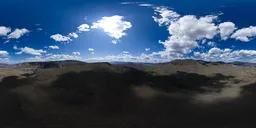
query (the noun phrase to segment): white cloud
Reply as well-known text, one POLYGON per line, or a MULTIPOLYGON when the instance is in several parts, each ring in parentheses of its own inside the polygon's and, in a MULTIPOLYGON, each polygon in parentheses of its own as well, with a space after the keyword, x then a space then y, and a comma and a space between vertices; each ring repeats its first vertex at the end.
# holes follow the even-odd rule
POLYGON ((4 57, 9 55, 10 54, 6 51, 0 51, 0 57, 4 57))
POLYGON ((234 51, 232 52, 232 56, 245 57, 256 57, 256 50, 240 50, 238 51, 234 51))
POLYGON ((200 42, 203 44, 205 44, 207 40, 205 39, 204 39, 200 42))
POLYGON ((18 50, 18 48, 15 44, 13 47, 14 50, 18 50))
POLYGON ((225 22, 220 24, 219 25, 220 35, 222 40, 227 40, 229 37, 234 31, 235 30, 236 30, 235 24, 231 22, 225 22))
POLYGON ((170 25, 173 21, 177 20, 180 16, 179 14, 171 10, 170 10, 166 7, 154 7, 155 15, 160 15, 160 18, 156 17, 157 16, 152 16, 152 17, 156 23, 157 22, 160 26, 163 25, 170 25))
POLYGON ((152 4, 139 4, 139 6, 148 7, 152 7, 154 5, 152 4))
POLYGON ((49 53, 44 56, 50 56, 54 54, 51 53, 49 53))
POLYGON ((133 4, 137 4, 141 2, 122 2, 120 4, 126 5, 133 4))
POLYGON ((92 48, 88 48, 88 51, 92 52, 96 51, 92 48))
POLYGON ((78 35, 76 33, 72 32, 73 33, 69 33, 69 37, 78 38, 78 35))
MULTIPOLYGON (((169 59, 171 58, 158 58, 159 53, 145 54, 144 53, 139 56, 133 56, 130 54, 129 54, 109 55, 104 57, 87 58, 83 58, 79 56, 74 55, 60 54, 48 54, 40 56, 30 57, 32 58, 28 58, 24 61, 51 61, 68 60, 77 60, 89 62, 127 62, 144 63, 157 63, 168 62, 176 58, 169 59)), ((184 58, 178 58, 181 59, 186 59, 184 58)))
POLYGON ((8 57, 6 57, 10 54, 6 51, 0 51, 0 63, 9 63, 10 61, 8 57))
POLYGON ((58 42, 68 42, 73 40, 70 38, 71 37, 60 35, 62 34, 54 34, 56 35, 51 35, 53 36, 49 37, 58 42))
POLYGON ((80 55, 80 52, 74 52, 71 54, 76 55, 80 55))
POLYGON ((213 16, 208 16, 202 17, 198 19, 194 16, 191 15, 182 17, 178 20, 170 25, 168 29, 171 36, 170 35, 169 39, 163 42, 159 42, 164 45, 165 49, 165 51, 171 55, 179 55, 186 54, 190 53, 193 48, 198 47, 198 43, 197 42, 198 40, 207 39, 212 39, 217 33, 217 25, 216 27, 214 23, 212 23, 215 18, 217 17, 213 16))
POLYGON ((59 47, 57 46, 49 46, 50 49, 59 49, 59 47))
POLYGON ((8 58, 0 58, 0 63, 10 63, 10 59, 8 58))
POLYGON ((100 28, 104 30, 104 32, 105 32, 110 36, 116 39, 120 39, 121 37, 126 35, 126 33, 124 31, 132 27, 132 24, 131 23, 127 21, 123 21, 124 17, 123 16, 115 15, 114 16, 108 17, 102 17, 102 19, 97 21, 98 22, 93 22, 93 24, 91 28, 96 29, 96 28, 100 28))
POLYGON ((121 53, 125 54, 129 54, 129 52, 128 51, 124 51, 121 53))
POLYGON ((214 47, 215 48, 212 48, 207 52, 206 53, 194 52, 194 56, 199 57, 202 59, 206 60, 223 61, 234 61, 242 59, 245 60, 250 60, 251 58, 255 58, 256 56, 256 50, 238 50, 232 51, 232 50, 227 48, 223 49, 218 48, 214 47))
POLYGON ((29 33, 29 30, 28 30, 24 28, 22 29, 15 29, 15 31, 14 31, 8 35, 8 39, 18 39, 25 34, 29 33))
POLYGON ((136 5, 146 7, 151 7, 155 5, 151 4, 147 4, 143 2, 122 2, 119 4, 128 5, 136 5))
POLYGON ((218 48, 214 47, 215 48, 211 48, 208 52, 209 55, 215 57, 219 56, 222 52, 222 50, 218 48))
POLYGON ((10 40, 7 40, 3 43, 5 44, 10 42, 10 40))
POLYGON ((252 58, 254 59, 249 60, 249 62, 254 63, 256 63, 256 58, 252 58))
POLYGON ((83 24, 81 25, 78 27, 77 27, 79 31, 79 32, 83 32, 90 31, 90 26, 87 24, 83 24))
POLYGON ((211 41, 207 43, 209 45, 207 46, 215 47, 216 45, 216 43, 211 41))
POLYGON ((199 52, 194 52, 194 56, 199 57, 197 56, 201 56, 201 53, 199 52))
POLYGON ((37 56, 29 58, 28 58, 24 61, 33 61, 31 62, 38 61, 54 61, 69 60, 82 60, 82 58, 78 56, 74 56, 66 54, 50 54, 46 56, 37 56))
POLYGON ((150 51, 150 48, 145 48, 145 51, 150 51))
POLYGON ((119 42, 116 40, 112 40, 112 41, 113 44, 117 44, 119 42))
POLYGON ((37 28, 37 31, 42 31, 44 29, 40 28, 37 28))
POLYGON ((26 47, 23 48, 19 48, 20 52, 15 53, 18 54, 20 54, 25 53, 30 55, 41 56, 42 54, 48 52, 41 49, 37 50, 32 48, 26 47))
POLYGON ((170 25, 168 29, 170 34, 173 35, 180 37, 187 38, 183 36, 187 36, 188 40, 200 40, 205 38, 207 39, 211 39, 218 33, 217 30, 217 26, 212 22, 217 19, 217 16, 214 16, 210 15, 198 18, 196 18, 196 16, 191 15, 187 15, 180 18, 180 19, 170 25))
POLYGON ((196 41, 184 39, 181 38, 176 36, 170 36, 169 39, 163 42, 160 41, 159 43, 163 44, 165 48, 165 51, 168 55, 173 56, 177 56, 190 53, 192 48, 198 47, 198 45, 196 41))
POLYGON ((231 38, 233 38, 237 40, 244 41, 242 42, 247 42, 251 40, 251 38, 255 37, 256 35, 256 28, 255 26, 251 26, 247 28, 243 28, 238 30, 233 34, 232 34, 231 38))
POLYGON ((95 54, 95 52, 93 51, 96 51, 92 48, 88 48, 88 50, 91 54, 95 54))
POLYGON ((160 58, 158 57, 158 53, 146 54, 142 53, 142 54, 138 56, 134 56, 130 54, 124 54, 114 55, 110 55, 103 57, 89 58, 83 59, 84 61, 89 62, 126 62, 143 63, 157 63, 168 62, 174 59, 164 58, 160 58))
POLYGON ((162 17, 160 18, 153 17, 155 21, 159 23, 159 25, 167 25, 170 35, 166 41, 159 41, 159 43, 163 44, 165 48, 165 51, 161 52, 161 56, 182 56, 191 52, 193 48, 199 47, 198 41, 204 40, 207 39, 211 39, 215 37, 218 33, 218 26, 216 26, 214 22, 218 17, 216 16, 210 15, 202 17, 197 18, 196 16, 192 15, 186 15, 181 17, 180 15, 175 12, 171 10, 169 10, 165 7, 155 7, 155 14, 158 14, 162 17))
POLYGON ((10 33, 11 32, 11 28, 3 26, 0 26, 0 36, 7 36, 9 32, 10 33))

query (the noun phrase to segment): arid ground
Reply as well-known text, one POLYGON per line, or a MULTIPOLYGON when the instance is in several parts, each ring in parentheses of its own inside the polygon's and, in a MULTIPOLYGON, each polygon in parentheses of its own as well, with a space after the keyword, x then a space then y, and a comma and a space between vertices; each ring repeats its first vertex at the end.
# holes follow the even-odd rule
POLYGON ((128 63, 120 64, 98 63, 86 63, 74 61, 26 63, 8 66, 0 68, 0 128, 109 128, 197 128, 252 128, 256 127, 256 101, 256 68, 254 67, 218 62, 208 62, 192 60, 177 60, 169 63, 155 64, 138 64, 128 63))

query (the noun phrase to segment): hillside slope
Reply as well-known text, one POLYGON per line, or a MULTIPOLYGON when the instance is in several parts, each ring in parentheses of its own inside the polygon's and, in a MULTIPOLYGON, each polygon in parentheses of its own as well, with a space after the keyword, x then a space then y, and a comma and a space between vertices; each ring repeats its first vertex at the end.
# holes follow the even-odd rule
POLYGON ((42 64, 56 63, 55 62, 33 63, 27 67, 33 67, 36 71, 30 75, 24 75, 11 76, 3 78, 0 84, 0 127, 31 128, 71 128, 91 127, 104 128, 109 127, 113 128, 126 127, 142 128, 165 127, 192 127, 190 128, 205 127, 213 128, 220 127, 226 127, 239 128, 243 126, 253 126, 255 120, 247 115, 256 115, 255 109, 256 105, 254 101, 256 96, 255 75, 256 70, 252 68, 236 66, 231 64, 219 63, 213 63, 201 61, 189 60, 178 60, 169 63, 149 65, 122 64, 118 65, 112 65, 108 63, 86 63, 68 64, 68 66, 42 68, 42 64))

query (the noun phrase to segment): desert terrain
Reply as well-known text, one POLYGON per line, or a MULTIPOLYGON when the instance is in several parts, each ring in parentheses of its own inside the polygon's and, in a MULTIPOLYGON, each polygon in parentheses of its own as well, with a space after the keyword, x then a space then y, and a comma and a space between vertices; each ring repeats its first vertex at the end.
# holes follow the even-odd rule
POLYGON ((12 65, 4 65, 0 67, 0 128, 108 128, 171 128, 169 127, 180 128, 186 127, 195 128, 228 128, 255 127, 256 103, 256 69, 253 64, 237 63, 209 62, 194 60, 176 60, 168 63, 154 64, 146 64, 124 63, 120 64, 100 63, 88 63, 77 61, 31 62, 12 65))

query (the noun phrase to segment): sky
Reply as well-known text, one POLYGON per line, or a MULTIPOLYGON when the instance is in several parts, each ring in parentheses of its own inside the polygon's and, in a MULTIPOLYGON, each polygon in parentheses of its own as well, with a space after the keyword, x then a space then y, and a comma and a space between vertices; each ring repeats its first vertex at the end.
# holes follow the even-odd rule
POLYGON ((256 62, 256 17, 255 0, 217 0, 213 1, 199 0, 151 0, 143 1, 97 0, 42 0, 38 1, 32 0, 0 0, 0 10, 2 17, 0 21, 0 63, 15 63, 37 61, 78 60, 88 62, 122 62, 157 63, 168 62, 177 59, 195 59, 209 61, 221 61, 228 62, 237 61, 256 62))

